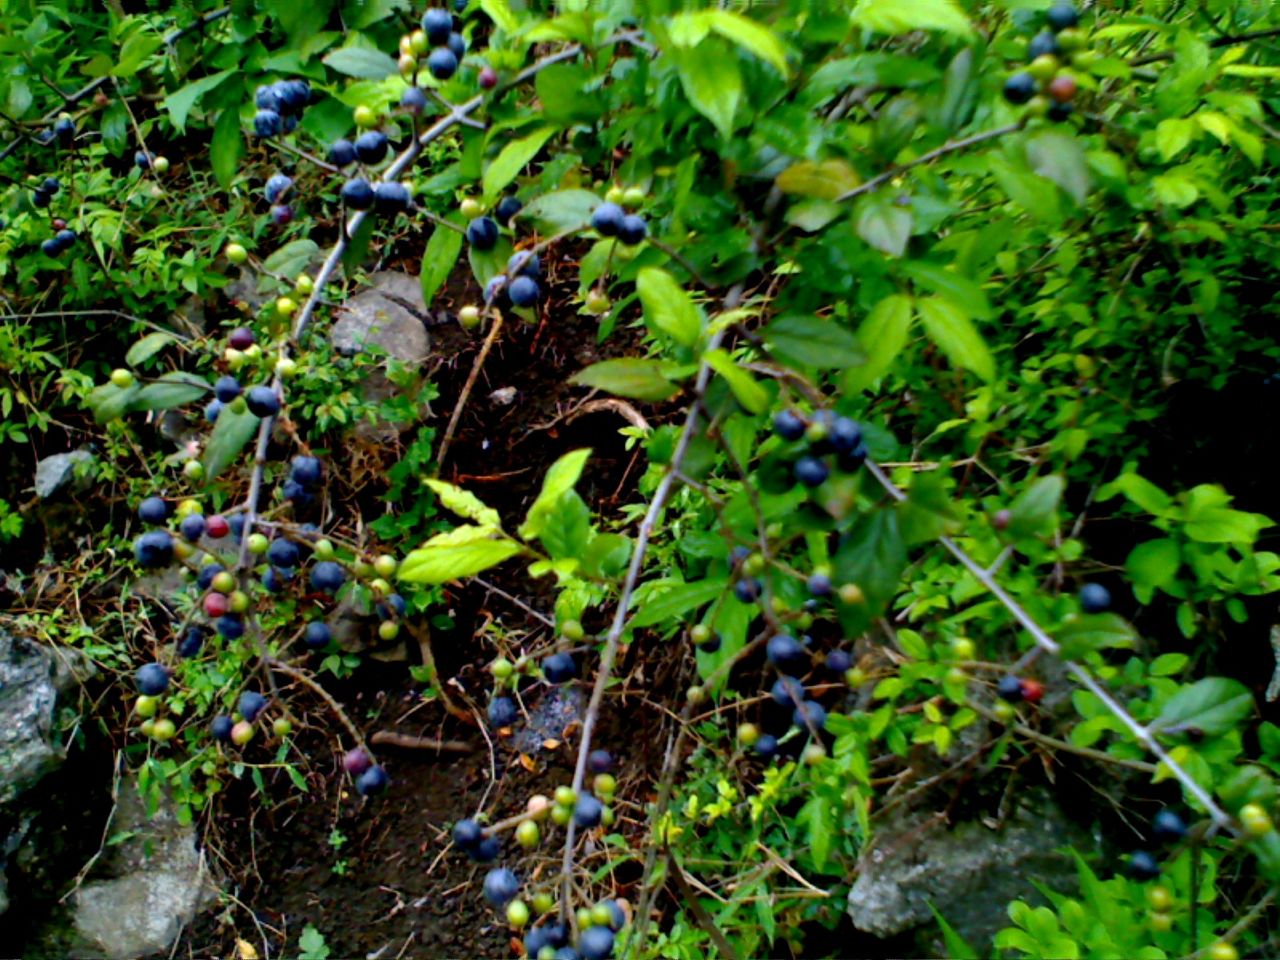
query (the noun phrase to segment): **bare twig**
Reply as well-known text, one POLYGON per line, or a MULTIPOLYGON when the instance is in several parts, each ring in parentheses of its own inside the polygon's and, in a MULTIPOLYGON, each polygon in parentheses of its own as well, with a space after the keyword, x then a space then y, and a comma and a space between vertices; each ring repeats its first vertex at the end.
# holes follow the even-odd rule
POLYGON ((409 735, 391 731, 377 731, 368 739, 371 744, 385 745, 408 749, 433 751, 437 753, 468 754, 474 752, 474 748, 469 744, 461 741, 447 740, 409 735))

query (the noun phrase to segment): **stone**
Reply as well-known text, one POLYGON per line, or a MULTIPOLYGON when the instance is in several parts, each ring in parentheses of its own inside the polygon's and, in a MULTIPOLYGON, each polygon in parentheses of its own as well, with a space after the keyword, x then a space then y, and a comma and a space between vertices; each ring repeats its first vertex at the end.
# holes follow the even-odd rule
POLYGON ((38 461, 35 472, 34 488, 38 497, 45 500, 69 484, 73 490, 84 490, 88 485, 91 479, 83 474, 77 477, 77 467, 85 468, 94 461, 93 455, 88 450, 76 450, 45 457, 38 461))
POLYGON ((122 779, 111 830, 129 838, 111 849, 103 869, 110 877, 84 883, 75 894, 72 919, 76 933, 84 942, 84 948, 75 950, 78 955, 124 960, 168 951, 184 926, 216 898, 217 887, 198 846, 195 826, 181 824, 171 803, 163 797, 152 814, 139 794, 136 778, 130 775, 122 779))
POLYGON ((373 346, 385 352, 389 357, 411 364, 423 362, 429 356, 429 338, 423 318, 428 314, 418 279, 408 274, 388 271, 374 274, 370 279, 370 287, 346 301, 339 311, 330 333, 331 342, 336 350, 346 355, 351 355, 373 346))
POLYGON ((1043 903, 1030 878, 1058 890, 1074 890, 1077 880, 1075 861, 1060 849, 1071 844, 1086 850, 1092 845, 1088 832, 1069 818, 1046 791, 1028 789, 1020 805, 1002 825, 971 821, 949 828, 929 810, 916 811, 879 828, 868 851, 861 858, 858 876, 848 895, 848 914, 856 928, 884 939, 934 922, 930 904, 980 953, 989 946, 992 936, 1008 924, 1006 906, 1014 898, 1043 903))

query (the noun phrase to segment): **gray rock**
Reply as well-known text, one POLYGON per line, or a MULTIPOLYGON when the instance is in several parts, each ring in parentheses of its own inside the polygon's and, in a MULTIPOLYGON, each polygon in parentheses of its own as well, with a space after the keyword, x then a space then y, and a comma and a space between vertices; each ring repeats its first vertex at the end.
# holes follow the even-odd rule
POLYGON ((1091 839, 1085 830, 1069 819, 1045 791, 1028 791, 1022 806, 997 828, 978 822, 964 822, 950 829, 929 810, 912 814, 877 830, 872 846, 862 857, 857 878, 848 896, 848 914, 856 928, 886 938, 934 922, 930 904, 979 952, 988 946, 993 935, 1008 924, 1006 906, 1013 899, 1042 902, 1029 877, 1058 890, 1074 890, 1077 876, 1074 861, 1059 849, 1070 844, 1087 849, 1091 839))
POLYGON ((85 489, 90 479, 85 476, 76 477, 76 467, 93 463, 94 456, 86 450, 75 450, 69 452, 51 455, 41 459, 36 465, 34 487, 37 496, 45 500, 67 485, 72 484, 74 489, 85 489))
POLYGON ((24 638, 14 638, 0 629, 0 804, 8 804, 64 760, 64 749, 58 738, 56 715, 59 694, 69 688, 77 679, 91 675, 93 669, 77 652, 66 648, 53 649, 24 638))
POLYGON ((330 333, 331 343, 340 352, 349 355, 375 346, 393 358, 409 363, 420 363, 429 355, 429 338, 422 317, 427 314, 418 279, 408 274, 392 272, 379 272, 370 278, 370 287, 346 301, 339 311, 330 333))
POLYGON ((75 894, 73 922, 76 931, 88 947, 75 950, 78 955, 124 960, 167 951, 185 925, 216 897, 217 888, 196 843, 195 826, 180 824, 171 804, 164 800, 150 816, 133 777, 126 777, 120 786, 118 805, 111 824, 113 832, 132 836, 111 850, 105 869, 112 877, 85 883, 75 894))

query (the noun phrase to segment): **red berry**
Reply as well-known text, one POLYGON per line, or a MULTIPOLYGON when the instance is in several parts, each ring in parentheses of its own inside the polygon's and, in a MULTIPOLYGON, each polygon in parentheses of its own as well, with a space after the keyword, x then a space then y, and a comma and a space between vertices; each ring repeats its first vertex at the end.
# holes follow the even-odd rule
POLYGON ((228 521, 222 515, 212 515, 206 521, 206 532, 209 537, 216 539, 226 536, 230 530, 228 521))
POLYGON ((1058 103, 1068 103, 1073 99, 1077 91, 1077 83, 1071 76, 1063 74, 1055 77, 1048 87, 1048 95, 1058 103))
POLYGON ((66 228, 66 221, 61 218, 54 218, 52 221, 52 226, 54 230, 61 230, 66 228))
POLYGON ((203 606, 206 614, 211 617, 216 618, 225 615, 229 609, 229 600, 226 594, 215 592, 210 592, 204 597, 203 606))
POLYGON ((1012 518, 1011 513, 1008 509, 1001 509, 994 514, 992 518, 992 525, 996 530, 1001 531, 1006 530, 1009 526, 1012 518))
POLYGON ((244 327, 240 327, 232 330, 228 337, 228 343, 230 347, 239 350, 245 350, 254 344, 255 340, 253 331, 244 327))
POLYGON ((483 89, 487 90, 492 89, 496 86, 498 79, 496 71, 490 66, 484 66, 480 72, 478 80, 479 86, 483 89))
POLYGON ((1020 684, 1024 701, 1030 703, 1037 703, 1042 699, 1044 692, 1044 687, 1042 683, 1033 679, 1022 679, 1020 684))

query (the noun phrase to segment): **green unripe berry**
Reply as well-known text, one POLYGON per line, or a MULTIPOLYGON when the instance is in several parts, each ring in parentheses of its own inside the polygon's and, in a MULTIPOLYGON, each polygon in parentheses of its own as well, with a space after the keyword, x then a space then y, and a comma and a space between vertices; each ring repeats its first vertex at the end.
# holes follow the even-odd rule
POLYGON ((330 540, 326 539, 317 540, 313 547, 313 555, 318 560, 333 560, 336 554, 334 546, 330 540))
POLYGON ((298 368, 297 362, 287 356, 282 355, 277 358, 275 365, 275 372, 283 379, 289 379, 296 375, 298 368))
POLYGON ((184 464, 182 472, 185 478, 193 482, 198 482, 203 479, 205 473, 203 465, 198 459, 189 459, 184 464))
POLYGON ((1033 118, 1041 118, 1047 115, 1052 104, 1048 97, 1040 95, 1036 95, 1029 100, 1024 108, 1026 115, 1033 118))
POLYGON ((992 712, 997 720, 1001 723, 1006 725, 1014 721, 1016 715, 1016 711, 1012 704, 1003 700, 997 700, 992 707, 992 712))
POLYGON ((555 803, 562 806, 571 807, 575 804, 577 798, 577 794, 571 786, 560 786, 555 789, 553 796, 555 803))
POLYGON ((248 252, 244 246, 235 242, 227 244, 224 250, 224 254, 229 262, 233 264, 238 265, 245 263, 248 258, 248 252))
POLYGON ((253 739, 256 731, 255 727, 247 721, 242 719, 233 725, 231 733, 231 741, 237 745, 242 745, 246 744, 253 739))
POLYGON ((1148 917, 1148 921, 1151 929, 1155 932, 1166 932, 1172 929, 1174 923, 1174 919, 1171 914, 1162 912, 1151 912, 1148 917))
POLYGON ((468 305, 463 307, 459 311, 459 322, 464 329, 474 329, 480 324, 481 314, 479 307, 475 305, 468 305))
POLYGON ((957 638, 952 640, 950 645, 952 657, 958 660, 969 661, 973 660, 976 653, 976 649, 973 641, 967 638, 957 638))
POLYGON ((417 58, 411 53, 406 53, 399 57, 397 65, 400 75, 406 79, 412 78, 417 68, 417 58))
POLYGON ((647 200, 647 194, 642 188, 636 187, 628 187, 623 192, 621 202, 622 206, 631 209, 641 206, 647 200))
POLYGON ((514 672, 514 666, 507 658, 498 658, 490 664, 490 671, 493 677, 500 681, 506 680, 512 676, 514 672))
POLYGON ((948 684, 957 685, 964 685, 968 683, 969 677, 967 673, 960 667, 951 667, 946 674, 945 680, 948 684))
POLYGON ((819 743, 810 743, 805 748, 803 752, 803 762, 807 765, 813 765, 826 758, 827 752, 824 746, 819 743))
POLYGON ((409 36, 409 49, 411 53, 419 56, 427 51, 429 44, 426 33, 420 29, 415 29, 409 36))
POLYGON ((1265 808, 1256 803, 1248 803, 1241 807, 1238 813, 1239 818, 1246 833, 1256 837, 1270 833, 1273 828, 1273 823, 1265 808))
POLYGON ((506 908, 506 917, 510 926, 517 929, 523 928, 530 921, 530 912, 529 907, 521 900, 517 899, 511 901, 506 908))
MULTIPOLYGON (((228 348, 224 351, 223 358, 227 364, 230 371, 234 373, 242 368, 246 361, 243 351, 233 348, 228 348)), ((243 397, 237 397, 236 400, 243 400, 243 397)))
POLYGON ((583 906, 576 911, 576 919, 579 930, 585 930, 593 925, 593 917, 591 909, 583 906))
POLYGON ((260 344, 254 343, 243 351, 246 361, 257 361, 262 355, 262 350, 260 344))
POLYGON ((1067 28, 1057 33, 1056 37, 1059 48, 1065 53, 1072 53, 1084 49, 1088 42, 1088 38, 1084 32, 1078 28, 1067 28))
POLYGON ((374 569, 380 577, 389 578, 394 575, 398 567, 398 563, 395 557, 385 554, 378 556, 375 560, 374 565, 374 569))
POLYGON ((192 498, 187 498, 179 502, 175 512, 179 520, 193 514, 203 514, 203 506, 199 501, 192 498))
POLYGON ((576 642, 580 641, 584 638, 585 634, 584 628, 578 620, 575 619, 565 620, 561 627, 561 635, 571 642, 576 642))
POLYGON ((157 156, 152 161, 152 169, 158 174, 162 175, 168 172, 170 168, 170 162, 165 156, 157 156))
POLYGON ((1038 57, 1028 65, 1027 72, 1040 81, 1046 81, 1052 78, 1057 72, 1060 66, 1058 59, 1051 54, 1045 54, 1038 57))
POLYGON ((545 820, 551 811, 552 804, 549 798, 541 794, 537 794, 530 797, 526 805, 526 810, 538 821, 545 820))
POLYGON ((250 598, 244 591, 236 589, 232 591, 228 596, 228 606, 230 611, 234 613, 244 613, 249 609, 250 603, 250 598))
POLYGON ((295 281, 295 291, 302 295, 310 295, 314 290, 314 281, 309 274, 303 273, 298 276, 295 281))
POLYGON ((550 815, 552 822, 558 826, 566 826, 572 818, 573 812, 571 807, 559 804, 553 804, 550 815))
POLYGON ((588 294, 585 300, 585 308, 588 313, 595 316, 603 314, 609 310, 611 306, 611 300, 604 292, 597 289, 592 289, 588 294))
POLYGON ((615 184, 609 187, 605 195, 605 201, 620 205, 624 202, 625 192, 623 188, 615 184))
POLYGON ((744 722, 737 727, 737 741, 741 746, 749 748, 755 745, 758 741, 761 735, 758 727, 754 724, 744 722))
POLYGON ((601 822, 603 827, 608 828, 612 827, 616 820, 616 815, 614 809, 607 805, 603 807, 601 815, 601 822))
POLYGON ((384 621, 379 625, 378 632, 381 639, 385 641, 390 641, 395 639, 398 635, 400 631, 400 625, 395 621, 384 621))
POLYGON ((866 682, 867 678, 866 672, 862 668, 856 667, 852 667, 845 671, 844 677, 846 684, 852 688, 860 687, 866 682))
POLYGON ((139 725, 139 732, 144 736, 150 738, 153 736, 155 727, 155 721, 152 719, 146 719, 139 725))
POLYGON ((1151 910, 1160 913, 1168 912, 1173 903, 1173 898, 1169 889, 1162 885, 1153 885, 1147 889, 1146 894, 1147 903, 1151 910))
POLYGON ((380 577, 372 580, 369 585, 372 592, 379 597, 384 597, 388 595, 392 592, 392 588, 388 581, 380 577))
POLYGON ((282 296, 276 300, 275 307, 278 314, 284 317, 291 317, 296 313, 298 306, 295 300, 290 297, 282 296))
POLYGON ((272 728, 274 733, 277 737, 286 737, 292 730, 292 724, 286 717, 278 717, 273 722, 272 728))
POLYGON ((847 605, 859 605, 865 601, 865 595, 859 585, 851 582, 841 585, 838 590, 837 594, 841 602, 847 605))
POLYGON ((1217 941, 1209 947, 1208 960, 1239 960, 1239 954, 1234 945, 1226 941, 1217 941))
POLYGON ((126 389, 134 385, 136 381, 132 372, 126 369, 121 368, 113 370, 109 377, 112 384, 121 389, 126 389))
POLYGON ((707 643, 711 637, 711 631, 709 627, 704 624, 697 624, 690 628, 690 639, 694 644, 699 645, 707 643))
POLYGON ((608 904, 600 903, 591 908, 591 914, 592 925, 597 926, 609 926, 613 919, 612 911, 608 904))
POLYGON ((765 559, 760 553, 752 553, 742 562, 742 570, 745 576, 757 577, 765 571, 765 559))
POLYGON ((174 543, 173 548, 175 557, 179 560, 187 560, 191 558, 195 555, 196 549, 193 545, 184 540, 179 540, 174 543))
POLYGON ((228 594, 235 589, 235 585, 236 581, 234 575, 229 572, 224 570, 217 573, 213 578, 211 582, 211 589, 216 592, 224 594, 228 594))
POLYGON ((464 218, 470 220, 478 217, 482 214, 484 209, 480 202, 470 196, 462 200, 460 204, 460 212, 464 218))
POLYGON ((249 536, 247 540, 247 546, 250 553, 254 555, 260 555, 265 554, 269 547, 269 543, 268 539, 264 534, 258 533, 254 533, 249 536))
POLYGON ((157 711, 159 703, 159 699, 155 697, 142 695, 135 700, 134 709, 134 713, 143 719, 154 717, 157 711))
POLYGON ((532 898, 532 904, 533 908, 538 914, 543 915, 550 913, 555 909, 555 901, 551 894, 543 892, 535 894, 532 898))
POLYGON ((516 839, 520 846, 526 849, 532 849, 537 846, 540 840, 540 831, 536 822, 532 820, 526 820, 519 824, 515 831, 516 839))
POLYGON ((378 117, 375 111, 371 108, 365 105, 359 105, 353 112, 354 121, 358 127, 365 129, 369 129, 377 125, 378 121, 378 117))
POLYGON ((357 578, 366 579, 373 577, 375 572, 373 566, 365 560, 357 560, 353 565, 352 571, 357 578))
POLYGON ((595 794, 603 800, 611 799, 615 795, 617 787, 617 783, 616 779, 612 774, 606 773, 602 773, 594 776, 592 788, 595 794))
POLYGON ((698 685, 693 685, 688 688, 686 692, 686 700, 689 705, 696 706, 703 702, 705 698, 705 692, 704 688, 698 685))
POLYGON ((173 721, 168 718, 162 718, 152 721, 152 728, 151 737, 160 742, 164 742, 172 739, 176 734, 176 727, 173 721))

